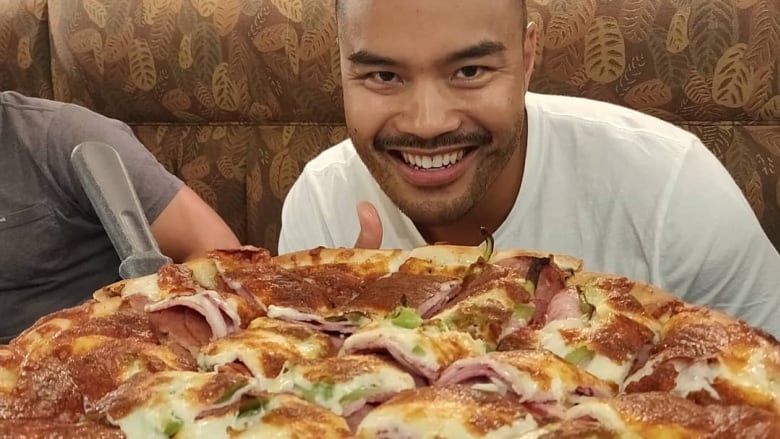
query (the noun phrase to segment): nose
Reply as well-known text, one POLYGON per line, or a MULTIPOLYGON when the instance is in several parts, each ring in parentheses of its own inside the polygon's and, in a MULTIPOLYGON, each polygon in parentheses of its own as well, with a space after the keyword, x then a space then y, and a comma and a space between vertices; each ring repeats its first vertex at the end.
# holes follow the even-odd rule
POLYGON ((400 132, 411 134, 424 139, 431 139, 443 134, 457 130, 461 122, 454 99, 443 86, 435 83, 418 83, 411 89, 406 98, 407 102, 397 120, 396 127, 400 132))

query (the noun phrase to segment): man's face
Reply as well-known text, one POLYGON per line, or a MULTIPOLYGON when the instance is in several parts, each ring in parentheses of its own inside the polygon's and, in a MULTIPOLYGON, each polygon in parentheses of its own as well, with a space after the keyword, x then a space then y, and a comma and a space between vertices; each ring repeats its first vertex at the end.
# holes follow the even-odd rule
POLYGON ((422 225, 451 224, 464 216, 491 190, 502 190, 490 185, 507 172, 519 174, 523 169, 504 169, 514 153, 523 147, 524 96, 532 69, 536 35, 533 28, 527 35, 520 0, 491 0, 488 5, 482 0, 341 0, 342 11, 338 19, 346 119, 350 136, 361 158, 387 195, 415 222, 422 225))

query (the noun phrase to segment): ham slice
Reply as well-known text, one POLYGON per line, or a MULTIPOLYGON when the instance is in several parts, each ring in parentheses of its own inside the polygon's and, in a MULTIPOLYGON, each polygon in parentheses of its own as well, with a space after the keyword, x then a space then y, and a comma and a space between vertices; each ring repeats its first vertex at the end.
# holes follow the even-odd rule
POLYGON ((345 418, 350 429, 353 433, 356 432, 359 425, 362 421, 378 404, 365 404, 364 406, 345 417, 345 418))
POLYGON ((229 309, 229 307, 215 291, 205 291, 196 294, 183 296, 177 296, 154 303, 147 304, 144 310, 148 313, 153 313, 162 310, 174 307, 181 306, 189 308, 203 316, 211 331, 211 339, 223 337, 228 334, 234 332, 238 329, 240 320, 236 312, 229 309))
POLYGON ((460 288, 460 284, 454 281, 446 284, 443 284, 441 290, 427 299, 418 306, 417 309, 418 314, 423 318, 428 318, 436 314, 443 309, 446 304, 453 298, 458 295, 460 288))
POLYGON ((341 349, 340 354, 386 353, 411 374, 425 377, 429 382, 437 379, 442 370, 455 361, 467 357, 485 354, 485 342, 476 340, 468 334, 460 331, 441 331, 434 327, 428 327, 422 326, 414 329, 398 327, 388 322, 377 322, 364 327, 346 339, 341 349))
POLYGON ((557 320, 580 317, 583 313, 580 306, 580 301, 577 289, 574 287, 568 287, 561 290, 550 299, 544 320, 544 324, 557 320))
POLYGON ((563 274, 555 265, 547 264, 540 271, 534 295, 535 310, 531 320, 531 325, 543 324, 545 320, 552 299, 565 288, 565 282, 563 274))
MULTIPOLYGON (((173 296, 158 302, 145 304, 143 308, 149 317, 150 323, 160 338, 174 345, 179 345, 188 351, 193 355, 197 355, 199 349, 211 340, 223 337, 238 330, 240 326, 240 318, 237 313, 219 294, 214 291, 207 290, 190 295, 173 296)), ((136 300, 137 307, 141 302, 136 300)))
POLYGON ((206 344, 211 339, 211 330, 206 322, 198 312, 186 307, 169 307, 155 312, 149 313, 150 322, 158 336, 159 339, 167 344, 180 346, 193 355, 196 355, 200 347, 206 344))
POLYGON ((544 267, 550 264, 550 258, 542 258, 530 256, 517 256, 496 261, 495 265, 503 266, 514 270, 524 278, 536 284, 543 266, 544 267))
POLYGON ((302 324, 321 331, 345 334, 350 334, 356 331, 360 326, 360 322, 355 320, 350 320, 349 315, 334 317, 324 317, 316 313, 299 311, 293 308, 272 305, 268 307, 267 317, 273 318, 289 322, 302 324))
POLYGON ((583 396, 613 396, 616 390, 615 386, 585 372, 548 352, 528 351, 494 352, 478 357, 461 359, 455 362, 443 371, 435 386, 445 386, 457 384, 475 384, 495 386, 499 393, 510 393, 516 395, 521 402, 569 404, 575 402, 583 396))
MULTIPOLYGON (((503 259, 495 263, 513 270, 535 285, 534 298, 535 309, 531 320, 531 325, 542 326, 547 319, 548 309, 553 298, 566 288, 564 273, 554 262, 551 258, 541 258, 529 256, 518 256, 511 258, 503 259)), ((555 306, 554 315, 571 314, 570 301, 564 297, 560 298, 561 303, 555 306)))

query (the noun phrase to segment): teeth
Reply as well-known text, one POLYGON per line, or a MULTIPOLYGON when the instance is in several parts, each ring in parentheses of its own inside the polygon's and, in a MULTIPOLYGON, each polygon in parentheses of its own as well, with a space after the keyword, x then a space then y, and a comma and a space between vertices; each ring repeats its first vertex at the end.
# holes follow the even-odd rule
POLYGON ((447 167, 456 163, 463 158, 465 153, 463 149, 448 154, 424 155, 411 154, 406 152, 402 152, 403 159, 406 163, 422 169, 426 169, 447 167))

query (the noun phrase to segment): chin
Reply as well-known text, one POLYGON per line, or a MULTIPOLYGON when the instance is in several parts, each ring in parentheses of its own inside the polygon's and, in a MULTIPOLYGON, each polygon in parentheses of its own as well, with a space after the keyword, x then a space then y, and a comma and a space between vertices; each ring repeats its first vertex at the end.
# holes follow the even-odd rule
POLYGON ((464 206, 462 201, 460 202, 454 200, 450 202, 446 201, 442 202, 440 197, 426 197, 422 199, 408 200, 401 203, 395 203, 404 214, 408 217, 416 224, 424 226, 441 226, 454 223, 461 219, 468 213, 469 209, 464 206))

